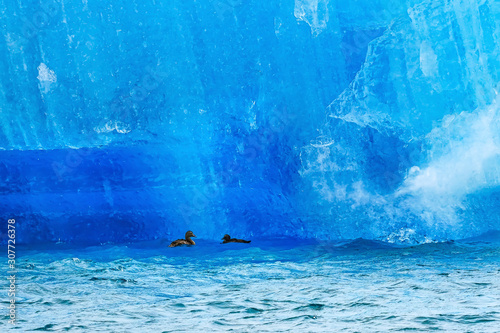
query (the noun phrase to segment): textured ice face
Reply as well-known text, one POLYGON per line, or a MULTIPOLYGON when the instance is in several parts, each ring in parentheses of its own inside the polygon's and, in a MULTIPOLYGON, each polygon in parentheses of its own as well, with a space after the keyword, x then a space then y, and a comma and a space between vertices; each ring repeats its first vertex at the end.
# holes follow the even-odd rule
MULTIPOLYGON (((328 130, 333 132, 332 138, 338 137, 342 127, 349 128, 349 139, 337 138, 337 151, 322 151, 316 161, 320 169, 329 163, 350 165, 328 173, 322 172, 320 180, 313 180, 313 184, 328 202, 334 197, 357 208, 361 197, 366 203, 363 208, 370 221, 361 225, 371 227, 370 233, 410 226, 420 233, 437 237, 461 237, 465 234, 498 228, 498 220, 491 218, 498 187, 499 172, 498 105, 495 101, 498 78, 498 4, 487 1, 457 1, 435 2, 425 1, 408 9, 408 15, 397 18, 382 36, 371 42, 364 64, 349 87, 330 106, 328 130), (366 144, 366 128, 372 128, 383 136, 381 147, 377 147, 377 142, 366 144), (368 168, 369 173, 382 164, 381 171, 369 176, 358 176, 368 168), (377 180, 385 174, 387 182, 382 188, 377 180), (394 136, 402 140, 395 148, 391 142, 394 136), (347 170, 353 170, 348 181, 344 181, 347 170), (478 221, 477 208, 482 210, 482 217, 478 221), (378 218, 383 219, 382 223, 372 223, 378 218), (383 189, 388 187, 389 191, 384 194, 383 189), (351 133, 356 128, 359 134, 351 133), (326 159, 324 155, 335 156, 326 159)), ((353 216, 359 216, 362 212, 354 212, 353 216)))
POLYGON ((296 0, 267 3, 235 0, 167 1, 62 2, 57 0, 20 6, 13 2, 0 4, 0 52, 0 134, 1 160, 2 217, 13 213, 25 221, 24 240, 86 239, 102 242, 152 238, 194 230, 200 238, 219 239, 224 234, 337 238, 422 239, 460 238, 500 227, 498 216, 499 157, 499 121, 496 97, 500 64, 499 22, 500 5, 493 0, 385 1, 296 0))
POLYGON ((493 1, 453 1, 425 1, 408 9, 408 14, 397 18, 381 37, 371 43, 363 66, 350 86, 331 104, 332 116, 357 123, 362 126, 371 126, 381 131, 388 127, 397 128, 401 127, 411 135, 424 135, 432 130, 434 123, 447 115, 470 111, 487 106, 492 103, 496 95, 495 90, 500 80, 498 70, 500 56, 499 37, 500 26, 498 22, 499 6, 493 1))

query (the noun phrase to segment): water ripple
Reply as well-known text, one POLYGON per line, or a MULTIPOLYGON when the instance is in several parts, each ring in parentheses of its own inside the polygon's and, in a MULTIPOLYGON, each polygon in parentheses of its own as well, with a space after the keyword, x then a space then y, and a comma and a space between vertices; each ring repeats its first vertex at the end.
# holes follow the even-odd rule
MULTIPOLYGON (((482 243, 471 245, 452 244, 407 248, 397 248, 359 240, 335 245, 319 244, 317 248, 310 244, 293 248, 255 246, 221 251, 217 243, 211 248, 170 251, 167 247, 111 246, 59 251, 33 251, 20 254, 18 279, 19 325, 19 331, 62 331, 83 332, 106 331, 135 332, 182 332, 197 331, 272 332, 354 332, 403 331, 497 332, 499 325, 500 290, 499 267, 500 248, 482 243)), ((9 304, 2 300, 3 307, 9 304)))

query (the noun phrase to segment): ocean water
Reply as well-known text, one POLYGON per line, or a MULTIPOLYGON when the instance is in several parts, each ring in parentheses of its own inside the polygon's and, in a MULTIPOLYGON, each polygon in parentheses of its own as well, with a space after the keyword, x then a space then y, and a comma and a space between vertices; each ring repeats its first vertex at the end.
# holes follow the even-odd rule
POLYGON ((18 324, 10 328, 5 317, 0 323, 0 332, 8 328, 22 332, 40 331, 103 332, 208 332, 223 331, 246 332, 420 332, 435 331, 458 332, 498 332, 500 325, 500 241, 484 239, 424 244, 416 246, 397 246, 386 243, 360 239, 349 241, 325 242, 314 241, 254 239, 251 244, 222 244, 201 239, 192 247, 168 248, 168 241, 88 246, 61 244, 30 247, 26 246, 18 248, 18 324))

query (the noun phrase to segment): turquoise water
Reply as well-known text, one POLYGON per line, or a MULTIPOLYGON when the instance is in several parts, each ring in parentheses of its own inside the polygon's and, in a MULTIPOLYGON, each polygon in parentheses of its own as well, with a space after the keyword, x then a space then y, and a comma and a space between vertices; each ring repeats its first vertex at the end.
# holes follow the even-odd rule
POLYGON ((440 330, 450 332, 498 332, 500 325, 500 242, 468 241, 426 244, 412 247, 398 247, 378 242, 362 240, 329 243, 312 241, 282 240, 255 240, 250 244, 220 244, 200 239, 194 247, 167 248, 168 242, 161 241, 123 245, 110 244, 90 247, 74 247, 64 244, 22 248, 18 258, 18 325, 10 328, 5 317, 1 322, 0 330, 7 328, 20 331, 123 332, 189 332, 204 331, 271 332, 386 332, 440 330))

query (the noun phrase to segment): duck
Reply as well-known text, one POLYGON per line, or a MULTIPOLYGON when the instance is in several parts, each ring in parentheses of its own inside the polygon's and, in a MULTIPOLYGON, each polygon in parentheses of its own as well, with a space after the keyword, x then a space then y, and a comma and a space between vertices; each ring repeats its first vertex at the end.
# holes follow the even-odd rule
POLYGON ((241 239, 231 238, 230 235, 227 234, 226 233, 222 239, 223 240, 222 244, 231 243, 249 243, 252 241, 243 240, 241 239))
POLYGON ((185 235, 185 239, 179 239, 172 242, 169 246, 170 247, 175 247, 183 245, 195 245, 195 242, 190 238, 192 237, 196 237, 192 231, 187 231, 185 235))

